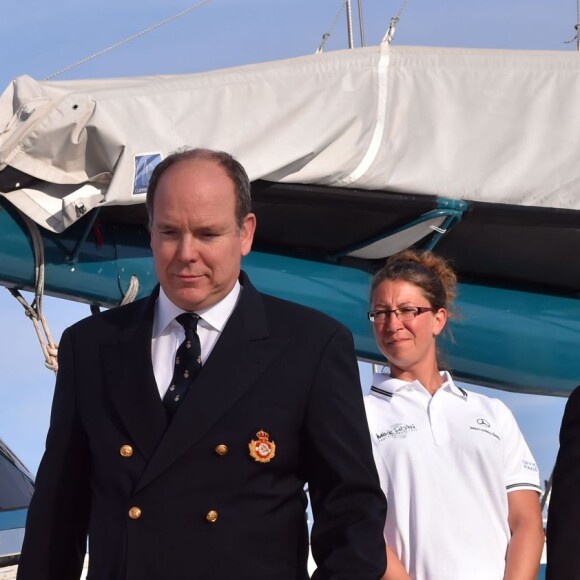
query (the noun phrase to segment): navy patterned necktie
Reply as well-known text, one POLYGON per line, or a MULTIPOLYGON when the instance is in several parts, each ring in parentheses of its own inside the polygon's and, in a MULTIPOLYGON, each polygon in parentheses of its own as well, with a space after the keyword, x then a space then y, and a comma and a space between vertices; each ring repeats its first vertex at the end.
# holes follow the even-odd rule
POLYGON ((175 318, 183 327, 185 332, 185 338, 177 350, 176 354, 174 371, 172 380, 168 389, 164 396, 163 401, 168 419, 171 420, 198 374, 201 369, 201 350, 200 341, 197 332, 198 315, 194 313, 183 313, 175 318))

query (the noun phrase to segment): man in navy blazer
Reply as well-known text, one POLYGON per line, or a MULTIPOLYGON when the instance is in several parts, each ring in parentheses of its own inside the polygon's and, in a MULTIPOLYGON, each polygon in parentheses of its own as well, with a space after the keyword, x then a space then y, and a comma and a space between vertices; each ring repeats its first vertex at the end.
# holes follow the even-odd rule
POLYGON ((307 580, 308 541, 304 485, 308 483, 314 516, 311 544, 317 567, 313 580, 379 580, 386 568, 383 534, 386 506, 373 462, 351 334, 344 326, 321 313, 259 293, 240 269, 241 258, 250 252, 257 219, 250 211, 250 185, 243 167, 228 154, 193 148, 169 156, 154 170, 147 196, 153 254, 160 287, 151 297, 88 318, 65 330, 60 344, 58 373, 46 450, 37 476, 35 493, 29 511, 18 580, 79 580, 88 537, 89 580, 307 580), (201 344, 202 369, 170 420, 162 403, 172 376, 175 353, 185 334, 174 316, 191 311, 200 316, 197 328, 201 344))
POLYGON ((547 557, 546 580, 578 580, 580 576, 580 385, 570 395, 564 411, 560 432, 560 446, 552 476, 552 486, 548 512, 547 529, 547 557))

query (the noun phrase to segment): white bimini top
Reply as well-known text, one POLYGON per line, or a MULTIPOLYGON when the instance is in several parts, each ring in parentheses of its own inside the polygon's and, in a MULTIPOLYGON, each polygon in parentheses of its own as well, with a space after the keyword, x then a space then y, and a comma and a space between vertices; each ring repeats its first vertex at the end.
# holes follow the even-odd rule
POLYGON ((507 494, 519 490, 541 491, 537 466, 511 412, 501 401, 464 390, 456 386, 448 373, 442 372, 444 383, 432 397, 418 381, 408 382, 391 378, 390 374, 375 374, 371 390, 365 401, 374 455, 382 486, 389 503, 384 538, 397 554, 414 580, 503 580, 506 552, 510 537, 507 494))

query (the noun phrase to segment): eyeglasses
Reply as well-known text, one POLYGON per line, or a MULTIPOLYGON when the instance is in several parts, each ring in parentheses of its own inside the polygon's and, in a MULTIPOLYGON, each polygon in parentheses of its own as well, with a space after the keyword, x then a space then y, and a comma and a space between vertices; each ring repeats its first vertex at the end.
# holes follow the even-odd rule
POLYGON ((389 319, 391 314, 395 314, 398 320, 403 321, 408 321, 412 320, 419 315, 426 312, 435 311, 435 309, 431 307, 410 307, 404 307, 397 309, 374 310, 367 313, 368 319, 375 324, 383 324, 389 319))

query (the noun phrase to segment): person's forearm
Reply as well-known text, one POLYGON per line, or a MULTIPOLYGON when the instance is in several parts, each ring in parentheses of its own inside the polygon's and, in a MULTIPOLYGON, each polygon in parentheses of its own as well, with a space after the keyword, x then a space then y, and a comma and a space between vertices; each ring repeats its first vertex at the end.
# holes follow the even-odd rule
POLYGON ((400 560, 390 546, 386 546, 387 560, 387 567, 386 571, 381 580, 411 580, 411 579, 400 560))
POLYGON ((541 528, 534 527, 515 531, 509 543, 506 560, 506 567, 504 580, 535 580, 537 577, 541 555, 544 544, 544 534, 541 528))

